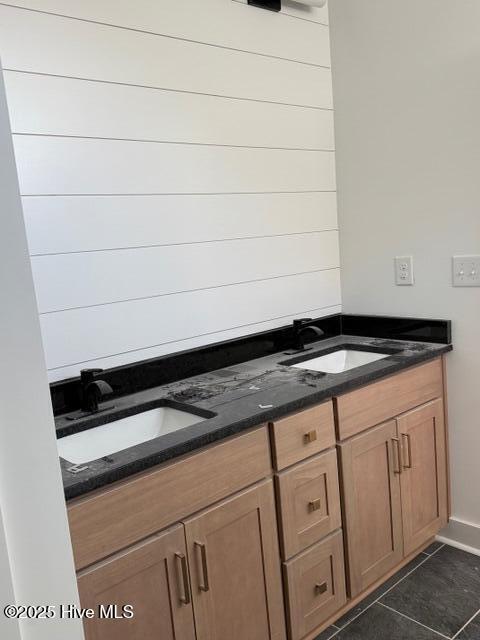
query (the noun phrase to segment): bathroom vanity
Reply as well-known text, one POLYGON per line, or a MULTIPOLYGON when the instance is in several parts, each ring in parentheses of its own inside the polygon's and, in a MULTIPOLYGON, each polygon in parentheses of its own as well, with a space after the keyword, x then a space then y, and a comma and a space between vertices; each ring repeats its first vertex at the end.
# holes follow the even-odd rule
MULTIPOLYGON (((311 640, 422 550, 447 522, 449 511, 448 468, 448 440, 446 431, 445 354, 451 347, 446 345, 377 340, 340 336, 325 341, 311 352, 293 358, 282 353, 255 360, 256 366, 270 373, 259 380, 251 370, 241 395, 237 386, 196 404, 197 410, 212 411, 213 417, 106 458, 77 473, 67 474, 68 462, 61 461, 72 493, 79 494, 68 501, 68 512, 82 606, 97 609, 100 604, 133 605, 134 616, 129 619, 104 620, 97 618, 84 621, 88 640, 147 638, 198 640, 311 640), (346 344, 357 350, 351 370, 345 357, 339 373, 326 375, 293 366, 300 356, 302 362, 340 351, 346 344), (383 349, 389 351, 367 364, 356 364, 359 352, 377 354, 383 349), (115 482, 102 465, 115 466, 116 456, 120 456, 115 482), (187 446, 196 430, 201 431, 194 445, 187 446), (255 422, 255 414, 272 417, 255 422)), ((144 391, 137 403, 159 390, 144 391)))

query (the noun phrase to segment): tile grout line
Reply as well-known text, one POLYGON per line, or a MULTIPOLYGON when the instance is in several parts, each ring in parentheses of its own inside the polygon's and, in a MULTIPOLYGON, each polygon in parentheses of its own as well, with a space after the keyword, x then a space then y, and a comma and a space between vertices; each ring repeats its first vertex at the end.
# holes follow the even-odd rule
POLYGON ((446 545, 442 545, 435 551, 429 555, 424 559, 409 572, 397 582, 388 589, 374 601, 377 602, 395 588, 401 582, 408 577, 427 561, 428 559, 432 557, 446 545))
POLYGON ((422 623, 384 604, 380 602, 375 603, 383 607, 388 610, 395 613, 408 620, 428 630, 437 635, 438 635, 446 640, 451 640, 450 637, 446 636, 440 632, 433 629, 422 623))
POLYGON ((456 632, 454 636, 452 636, 452 640, 455 640, 463 630, 464 630, 469 626, 471 622, 473 622, 478 615, 480 615, 480 608, 460 629, 456 632))
POLYGON ((331 627, 335 629, 334 633, 327 638, 326 640, 331 640, 340 630, 335 624, 331 624, 328 628, 323 631, 322 633, 325 633, 331 627))
MULTIPOLYGON (((439 543, 440 545, 436 550, 431 553, 429 553, 425 550, 421 552, 423 555, 427 555, 429 557, 433 556, 438 551, 443 547, 445 546, 445 543, 439 543)), ((427 549, 429 548, 428 546, 427 549)))
POLYGON ((413 573, 421 566, 430 558, 443 548, 446 545, 442 545, 435 551, 430 555, 426 555, 426 558, 424 559, 410 571, 393 585, 388 589, 384 592, 374 601, 348 622, 330 637, 328 640, 330 640, 334 637, 341 631, 345 629, 353 622, 371 608, 375 604, 380 602, 378 601, 382 598, 399 584, 405 579, 413 573))

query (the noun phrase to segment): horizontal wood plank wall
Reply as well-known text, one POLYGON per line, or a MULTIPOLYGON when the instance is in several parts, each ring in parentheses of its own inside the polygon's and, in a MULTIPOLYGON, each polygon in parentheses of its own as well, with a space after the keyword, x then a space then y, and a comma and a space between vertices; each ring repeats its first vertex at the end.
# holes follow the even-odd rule
POLYGON ((180 198, 176 195, 114 196, 90 197, 58 196, 54 198, 36 197, 24 198, 23 203, 31 255, 38 255, 152 246, 201 243, 225 240, 313 233, 335 230, 337 226, 336 192, 312 193, 246 194, 222 194, 184 195, 180 198), (135 224, 132 226, 132 210, 135 210, 135 224))
POLYGON ((67 308, 84 307, 114 302, 172 294, 184 291, 224 286, 232 284, 337 268, 339 261, 336 230, 319 234, 314 233, 251 239, 248 243, 240 240, 129 249, 32 257, 32 261, 41 312, 59 311, 67 308), (189 265, 204 265, 201 270, 189 269, 189 265), (70 287, 72 278, 78 283, 74 290, 70 287), (284 253, 284 260, 279 263, 277 256, 284 253), (158 276, 162 274, 169 274, 168 278, 158 276))
POLYGON ((106 0, 19 0, 0 4, 0 55, 3 62, 22 196, 48 365, 52 381, 78 374, 82 365, 114 366, 286 324, 297 315, 327 315, 341 310, 328 10, 305 7, 285 0, 279 15, 251 7, 241 0, 177 0, 173 3, 106 0))
POLYGON ((128 140, 237 146, 323 150, 334 150, 333 111, 304 108, 296 122, 292 124, 292 107, 255 101, 223 100, 208 95, 190 94, 121 85, 109 84, 13 72, 5 72, 13 128, 17 133, 106 138, 128 140), (36 107, 34 112, 30 107, 33 102, 36 107))
MULTIPOLYGON (((47 14, 2 6, 0 10, 0 36, 3 66, 7 69, 73 77, 108 82, 113 82, 195 93, 204 93, 227 97, 327 108, 332 107, 332 90, 330 69, 323 67, 230 49, 148 33, 140 32, 47 14), (34 46, 26 46, 35 34, 34 46)), ((147 2, 136 2, 138 12, 147 2)), ((252 6, 240 7, 245 11, 253 11, 252 6)), ((239 28, 233 22, 231 28, 239 28)))
POLYGON ((310 311, 313 299, 321 298, 327 307, 334 308, 338 300, 339 278, 338 269, 317 272, 169 295, 70 310, 59 313, 42 314, 43 334, 50 367, 59 367, 74 363, 83 364, 86 352, 93 360, 128 351, 133 352, 163 344, 178 342, 191 335, 204 336, 219 332, 227 326, 247 327, 259 323, 259 319, 287 318, 292 309, 310 311))
POLYGON ((20 187, 23 195, 51 195, 58 191, 63 194, 137 194, 237 192, 241 193, 294 191, 333 190, 335 186, 334 154, 330 152, 286 151, 275 149, 251 149, 109 140, 75 139, 64 137, 36 136, 16 136, 15 150, 19 172, 20 187))
POLYGON ((262 11, 246 11, 227 0, 205 0, 195 2, 184 0, 134 3, 129 0, 13 0, 5 4, 141 31, 272 56, 306 62, 319 65, 330 66, 329 29, 323 29, 321 38, 316 24, 304 24, 284 18, 290 16, 328 25, 328 8, 319 9, 301 5, 291 0, 282 0, 282 15, 267 14, 262 11))

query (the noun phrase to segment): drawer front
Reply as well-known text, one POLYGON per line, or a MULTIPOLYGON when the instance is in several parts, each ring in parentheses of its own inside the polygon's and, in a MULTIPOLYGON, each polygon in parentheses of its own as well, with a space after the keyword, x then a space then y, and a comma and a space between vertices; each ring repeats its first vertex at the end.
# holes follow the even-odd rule
POLYGON ((284 564, 284 570, 286 578, 290 635, 291 640, 299 640, 320 626, 346 603, 345 575, 343 551, 343 532, 339 531, 294 559, 284 564))
POLYGON ((320 405, 278 420, 270 424, 271 430, 274 461, 274 465, 277 470, 283 469, 304 459, 331 447, 335 445, 335 434, 333 410, 333 403, 329 401, 320 405))
POLYGON ((281 534, 283 558, 287 559, 341 527, 341 514, 336 449, 315 457, 279 474, 276 478, 277 491, 281 515, 281 534))
POLYGON ((443 376, 441 359, 439 358, 431 362, 408 370, 339 397, 335 399, 338 421, 337 427, 339 440, 343 440, 431 400, 443 396, 443 376))
POLYGON ((271 470, 267 427, 262 427, 230 439, 131 479, 121 482, 94 495, 71 502, 68 506, 68 514, 76 567, 78 569, 85 567, 156 532, 177 521, 269 475, 271 470))

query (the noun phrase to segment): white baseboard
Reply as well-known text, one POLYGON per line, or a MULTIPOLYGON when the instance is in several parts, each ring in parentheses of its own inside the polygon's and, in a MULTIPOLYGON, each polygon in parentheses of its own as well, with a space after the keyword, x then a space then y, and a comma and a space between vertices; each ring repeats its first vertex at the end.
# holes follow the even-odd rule
POLYGON ((439 534, 436 538, 438 541, 480 556, 480 525, 475 524, 452 518, 447 526, 439 534))

